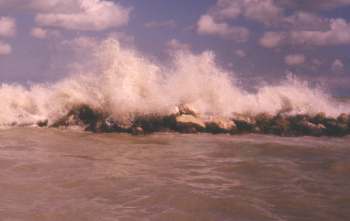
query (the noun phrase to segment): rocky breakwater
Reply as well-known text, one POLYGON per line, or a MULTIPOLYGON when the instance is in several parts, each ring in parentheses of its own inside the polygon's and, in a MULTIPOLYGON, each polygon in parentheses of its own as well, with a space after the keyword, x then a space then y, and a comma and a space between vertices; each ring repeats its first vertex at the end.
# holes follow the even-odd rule
POLYGON ((104 113, 85 105, 81 105, 72 109, 68 114, 51 125, 39 123, 38 126, 62 127, 78 127, 90 132, 123 132, 138 135, 156 132, 166 132, 195 133, 203 132, 216 134, 220 133, 235 134, 249 133, 272 134, 282 136, 344 136, 350 134, 350 114, 342 114, 335 118, 329 117, 322 113, 314 115, 295 115, 283 114, 271 115, 266 113, 262 113, 257 115, 245 114, 235 114, 231 117, 213 116, 202 116, 193 109, 185 105, 180 105, 173 114, 165 115, 154 114, 152 115, 138 115, 134 117, 132 121, 121 121, 112 117, 107 113, 104 113))

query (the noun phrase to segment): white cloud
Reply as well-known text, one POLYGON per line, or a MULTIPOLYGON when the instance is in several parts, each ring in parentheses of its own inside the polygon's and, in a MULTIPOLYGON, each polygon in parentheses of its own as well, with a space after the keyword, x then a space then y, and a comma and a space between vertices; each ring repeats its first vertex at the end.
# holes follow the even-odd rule
POLYGON ((128 22, 129 18, 130 9, 113 2, 104 0, 82 0, 52 1, 45 1, 42 0, 38 1, 31 1, 31 7, 41 12, 36 15, 35 21, 41 26, 56 27, 72 30, 93 31, 99 31, 114 27, 119 27, 126 24, 128 22))
POLYGON ((297 30, 317 30, 327 28, 329 22, 323 18, 313 13, 301 11, 297 11, 292 14, 293 15, 283 17, 283 19, 279 21, 281 22, 280 26, 284 27, 288 26, 297 30))
POLYGON ((253 20, 267 24, 271 24, 276 22, 281 15, 282 13, 282 9, 277 6, 274 2, 273 0, 246 0, 245 2, 244 0, 245 6, 245 11, 244 13, 245 17, 249 18, 249 19, 253 20))
POLYGON ((11 37, 15 35, 16 33, 16 23, 15 19, 8 17, 0 17, 0 36, 5 37, 11 37))
POLYGON ((346 44, 350 44, 350 24, 343 19, 331 19, 329 23, 329 30, 307 31, 292 31, 289 37, 292 43, 297 44, 304 44, 317 46, 334 45, 346 44))
POLYGON ((278 0, 276 2, 294 9, 306 11, 305 10, 313 11, 318 10, 327 10, 332 9, 343 6, 350 5, 350 1, 348 0, 305 0, 301 1, 293 0, 278 0))
POLYGON ((238 1, 222 0, 218 0, 215 7, 211 9, 211 10, 210 14, 218 18, 230 19, 235 18, 241 15, 242 13, 242 9, 241 11, 243 1, 239 0, 238 1))
POLYGON ((0 41, 0 56, 3 55, 7 55, 11 53, 12 52, 12 48, 11 45, 8 44, 0 41))
POLYGON ((145 27, 148 28, 172 28, 176 27, 176 22, 173 20, 168 20, 166 21, 152 21, 145 23, 145 27))
POLYGON ((300 65, 305 63, 305 56, 301 54, 290 54, 285 57, 285 62, 287 65, 294 66, 300 65))
POLYGON ((332 64, 331 69, 335 72, 340 72, 344 70, 344 65, 343 61, 339 59, 335 59, 333 63, 332 64))
POLYGON ((48 34, 47 30, 44 29, 39 27, 36 27, 31 30, 31 35, 36 38, 42 39, 46 38, 48 34))
POLYGON ((234 0, 236 1, 228 0, 218 0, 215 6, 209 10, 209 15, 213 16, 216 19, 233 19, 242 16, 248 19, 252 20, 266 24, 270 24, 275 22, 282 14, 282 8, 275 4, 274 0, 234 0))
POLYGON ((181 42, 176 39, 173 39, 169 40, 166 44, 167 48, 174 50, 189 50, 191 49, 191 45, 184 43, 181 42))
POLYGON ((341 45, 350 44, 350 23, 348 23, 343 19, 330 19, 328 22, 328 28, 324 30, 292 30, 288 32, 266 32, 260 39, 260 45, 267 48, 272 48, 284 45, 299 45, 318 46, 341 45))
POLYGON ((266 32, 259 41, 260 45, 266 48, 274 48, 280 46, 283 42, 285 38, 285 36, 283 33, 277 32, 266 32))
POLYGON ((243 27, 239 27, 231 26, 228 24, 224 22, 218 22, 214 20, 214 18, 209 15, 202 15, 197 24, 197 31, 199 34, 206 35, 214 35, 219 36, 223 38, 239 41, 243 42, 247 40, 249 37, 249 30, 243 27))

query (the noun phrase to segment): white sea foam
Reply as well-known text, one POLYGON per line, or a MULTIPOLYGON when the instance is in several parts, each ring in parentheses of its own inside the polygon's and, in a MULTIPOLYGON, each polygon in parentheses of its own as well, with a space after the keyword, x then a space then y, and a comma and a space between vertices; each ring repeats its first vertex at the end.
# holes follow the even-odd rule
POLYGON ((48 120, 51 124, 64 115, 75 106, 85 104, 111 115, 116 119, 129 119, 138 114, 168 114, 174 111, 179 104, 187 104, 202 114, 210 114, 228 116, 238 113, 247 113, 255 114, 264 112, 274 114, 283 111, 287 111, 291 114, 314 114, 323 112, 331 116, 335 116, 343 112, 350 113, 349 105, 338 103, 319 89, 309 87, 306 83, 290 77, 278 85, 261 87, 254 93, 250 93, 238 86, 233 73, 224 70, 215 63, 215 55, 210 52, 204 52, 200 54, 194 54, 188 51, 174 51, 172 63, 168 65, 160 65, 152 61, 136 50, 122 47, 116 39, 108 39, 92 47, 89 63, 89 67, 54 84, 37 84, 27 88, 19 85, 5 84, 0 85, 0 126, 35 124, 39 120, 48 120), (95 68, 90 68, 92 63, 95 68))

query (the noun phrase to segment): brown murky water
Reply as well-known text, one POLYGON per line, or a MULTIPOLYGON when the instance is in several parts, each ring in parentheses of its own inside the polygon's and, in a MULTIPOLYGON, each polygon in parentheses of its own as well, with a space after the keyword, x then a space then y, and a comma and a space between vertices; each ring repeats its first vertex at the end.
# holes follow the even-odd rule
POLYGON ((250 135, 238 136, 159 134, 143 137, 115 134, 95 134, 49 129, 21 129, 0 130, 0 221, 121 221, 125 220, 194 221, 272 221, 294 220, 299 221, 350 221, 350 137, 342 138, 282 138, 270 136, 250 135))

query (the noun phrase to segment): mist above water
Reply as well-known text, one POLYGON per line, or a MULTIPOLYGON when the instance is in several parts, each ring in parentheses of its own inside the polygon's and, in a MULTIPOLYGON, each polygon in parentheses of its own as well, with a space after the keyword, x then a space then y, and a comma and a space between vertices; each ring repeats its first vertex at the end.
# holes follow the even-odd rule
POLYGON ((167 65, 157 64, 137 50, 122 46, 118 40, 110 38, 90 46, 88 60, 81 64, 82 68, 75 73, 58 82, 51 84, 35 84, 28 88, 20 85, 10 84, 1 84, 0 89, 0 105, 2 109, 0 113, 0 126, 23 125, 32 125, 41 120, 47 120, 51 124, 66 114, 73 108, 82 104, 87 105, 99 111, 110 114, 114 119, 123 120, 131 120, 138 115, 156 114, 163 115, 174 113, 179 104, 187 104, 201 115, 210 115, 231 116, 238 113, 243 114, 247 113, 251 114, 268 113, 274 115, 282 111, 291 114, 307 114, 311 115, 323 112, 330 116, 336 116, 343 112, 350 113, 350 104, 339 103, 324 92, 318 88, 311 88, 307 83, 290 76, 278 85, 268 85, 257 88, 256 92, 252 93, 238 86, 234 73, 222 69, 215 63, 215 55, 211 52, 207 51, 200 54, 194 54, 188 51, 172 51, 172 62, 167 65))

